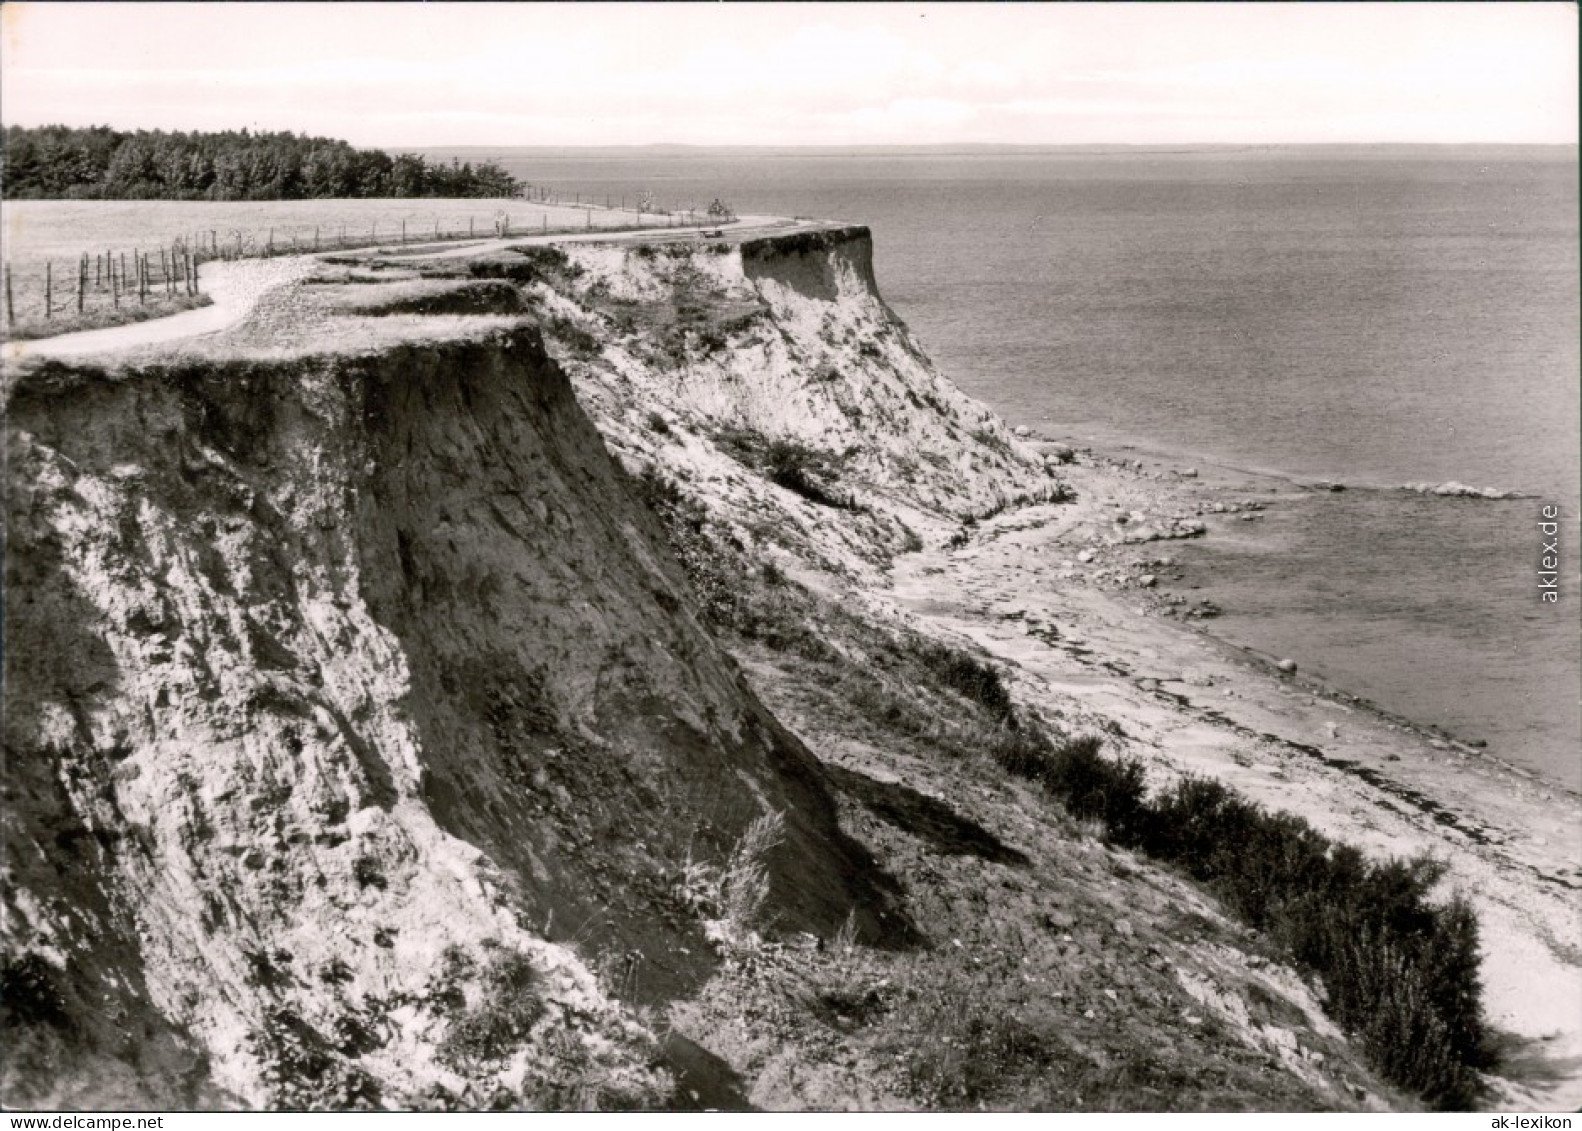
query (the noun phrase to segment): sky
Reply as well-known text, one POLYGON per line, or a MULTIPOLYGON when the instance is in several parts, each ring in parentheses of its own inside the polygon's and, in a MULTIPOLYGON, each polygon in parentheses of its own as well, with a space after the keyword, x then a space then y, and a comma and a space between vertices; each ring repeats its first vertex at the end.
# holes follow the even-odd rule
POLYGON ((1578 9, 1573 3, 1093 4, 315 4, 6 2, 0 5, 0 119, 7 124, 107 124, 120 128, 293 130, 369 146, 716 144, 733 145, 1457 142, 1575 143, 1578 131, 1578 9))

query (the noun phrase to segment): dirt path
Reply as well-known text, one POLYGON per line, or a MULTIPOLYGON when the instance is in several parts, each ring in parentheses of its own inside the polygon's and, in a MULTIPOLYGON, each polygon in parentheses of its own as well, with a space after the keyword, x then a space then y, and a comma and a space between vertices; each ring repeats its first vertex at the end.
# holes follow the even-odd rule
MULTIPOLYGON (((201 289, 213 300, 209 306, 125 325, 60 335, 55 337, 5 343, 0 355, 8 363, 34 358, 64 358, 115 352, 221 333, 241 323, 265 294, 309 276, 323 258, 346 252, 322 252, 300 256, 207 263, 200 268, 201 289)), ((398 257, 401 261, 420 262, 466 258, 514 247, 590 242, 639 243, 720 231, 734 238, 749 234, 788 233, 831 226, 824 221, 804 221, 772 216, 748 216, 724 227, 715 224, 614 233, 598 229, 576 234, 559 233, 473 241, 439 251, 398 257)), ((361 249, 356 254, 399 253, 401 244, 361 249)))
POLYGON ((207 263, 200 267, 200 289, 213 300, 208 306, 130 324, 45 338, 5 343, 3 357, 9 362, 35 357, 61 358, 114 352, 223 332, 242 321, 265 293, 309 275, 317 264, 317 256, 309 256, 207 263))

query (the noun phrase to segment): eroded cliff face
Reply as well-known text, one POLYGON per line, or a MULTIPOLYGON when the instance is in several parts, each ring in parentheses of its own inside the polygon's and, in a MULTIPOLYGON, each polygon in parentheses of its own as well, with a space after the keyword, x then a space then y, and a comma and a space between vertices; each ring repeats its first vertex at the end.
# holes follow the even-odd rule
POLYGON ((35 368, 11 375, 7 422, 4 882, 6 1103, 29 1105, 462 1105, 576 1102, 663 1104, 671 1087, 651 1035, 600 986, 617 984, 626 1001, 661 1000, 698 981, 714 961, 698 920, 676 904, 676 878, 688 861, 720 861, 756 816, 783 814, 785 842, 768 855, 774 908, 785 926, 832 934, 849 915, 875 940, 900 934, 864 852, 839 831, 818 764, 767 714, 696 622, 685 586, 534 328, 495 320, 479 331, 344 354, 328 347, 35 368))
POLYGON ((915 543, 915 535, 945 532, 961 520, 1055 490, 1055 477, 994 413, 946 380, 882 299, 873 275, 871 236, 865 227, 849 227, 752 240, 737 245, 683 240, 656 246, 567 245, 564 264, 547 266, 526 290, 545 315, 548 339, 611 448, 634 468, 659 467, 685 491, 707 497, 711 515, 750 542, 769 523, 800 558, 842 575, 864 574, 915 543), (854 504, 843 516, 781 484, 764 485, 760 455, 775 444, 798 446, 831 497, 854 504))
POLYGON ((1064 501, 1055 469, 939 374, 877 292, 866 229, 824 229, 732 244, 684 240, 284 262, 248 320, 221 337, 124 358, 32 364, 7 373, 3 945, 3 1099, 16 1106, 735 1106, 1329 1107, 1374 1103, 1373 1084, 1295 973, 1251 961, 1235 928, 1182 882, 1103 846, 996 761, 1018 687, 952 640, 929 638, 884 592, 897 554, 941 555, 962 523, 1019 501, 1064 501))

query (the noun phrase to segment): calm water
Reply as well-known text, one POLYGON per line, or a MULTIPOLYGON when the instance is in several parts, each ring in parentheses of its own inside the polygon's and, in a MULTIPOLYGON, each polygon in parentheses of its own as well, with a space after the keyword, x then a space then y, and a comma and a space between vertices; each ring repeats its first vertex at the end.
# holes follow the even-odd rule
POLYGON ((1578 610, 1579 259, 1576 150, 1377 150, 1082 155, 522 157, 496 152, 519 177, 596 197, 651 190, 661 202, 703 204, 721 194, 741 211, 828 216, 870 225, 882 290, 953 380, 1018 421, 1105 443, 1136 442, 1246 466, 1378 486, 1449 479, 1541 495, 1565 508, 1564 591, 1559 607, 1537 602, 1538 503, 1426 499, 1391 491, 1354 491, 1293 504, 1256 526, 1206 540, 1186 553, 1189 577, 1228 609, 1214 631, 1283 656, 1406 715, 1445 726, 1575 788, 1582 785, 1582 638, 1578 610))

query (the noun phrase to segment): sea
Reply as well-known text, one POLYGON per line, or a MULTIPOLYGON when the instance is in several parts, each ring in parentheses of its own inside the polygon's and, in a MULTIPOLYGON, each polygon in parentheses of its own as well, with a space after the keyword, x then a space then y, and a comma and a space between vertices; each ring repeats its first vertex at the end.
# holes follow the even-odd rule
POLYGON ((1014 423, 1105 449, 1128 448, 1348 489, 1295 495, 1255 522, 1172 551, 1183 563, 1181 586, 1224 607, 1211 630, 1230 642, 1298 661, 1304 671, 1414 721, 1434 725, 1567 789, 1582 791, 1582 597, 1578 527, 1582 317, 1577 147, 1270 147, 1262 148, 800 151, 629 150, 612 152, 456 151, 466 159, 494 158, 527 182, 601 203, 650 193, 662 207, 704 207, 717 196, 741 212, 843 219, 872 228, 880 290, 949 377, 1014 423), (1404 486, 1452 482, 1519 495, 1502 500, 1417 494, 1404 486), (1544 590, 1545 506, 1558 510, 1558 589, 1544 590))

